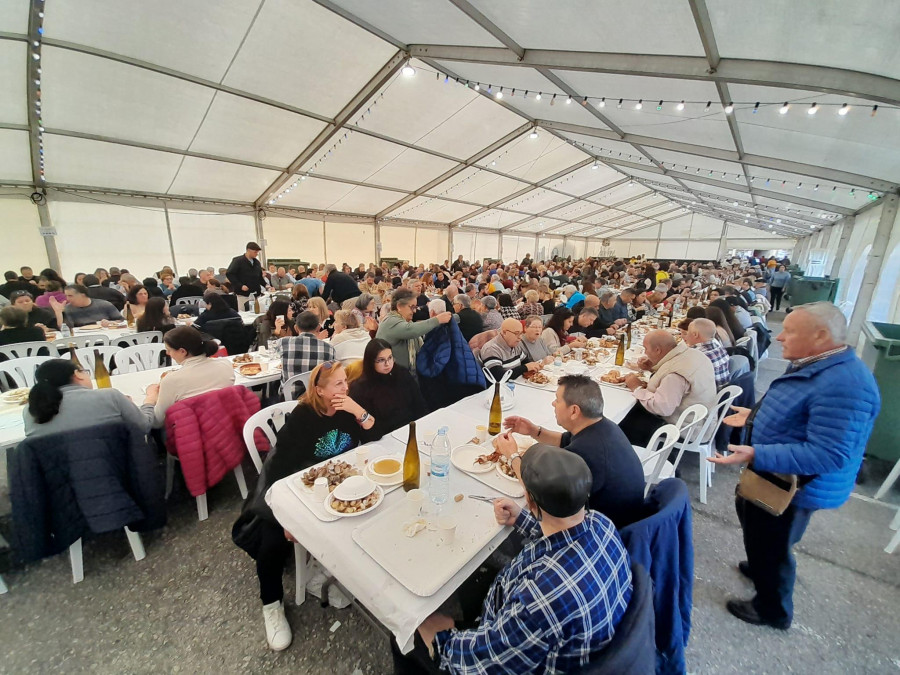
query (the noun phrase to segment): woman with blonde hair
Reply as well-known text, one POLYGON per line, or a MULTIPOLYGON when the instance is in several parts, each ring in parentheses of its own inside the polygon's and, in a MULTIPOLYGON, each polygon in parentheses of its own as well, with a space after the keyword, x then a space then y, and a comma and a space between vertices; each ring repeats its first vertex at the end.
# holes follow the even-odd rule
POLYGON ((524 304, 520 306, 518 310, 520 318, 524 320, 528 317, 534 315, 540 315, 544 314, 544 308, 540 302, 539 303, 540 297, 538 290, 527 290, 524 294, 524 304))
POLYGON ((319 338, 329 337, 333 334, 334 330, 333 326, 334 320, 324 300, 319 296, 314 298, 310 298, 307 304, 307 310, 315 313, 319 319, 321 331, 326 332, 325 336, 320 335, 319 338))
POLYGON ((347 376, 340 362, 329 361, 315 366, 310 377, 310 385, 278 433, 274 450, 264 465, 254 492, 245 503, 241 515, 232 528, 232 540, 255 559, 268 645, 274 652, 286 649, 292 641, 291 629, 285 616, 283 602, 283 572, 293 548, 288 533, 277 521, 265 500, 265 495, 275 482, 320 462, 347 452, 362 443, 365 432, 374 426, 376 419, 348 396, 347 376))

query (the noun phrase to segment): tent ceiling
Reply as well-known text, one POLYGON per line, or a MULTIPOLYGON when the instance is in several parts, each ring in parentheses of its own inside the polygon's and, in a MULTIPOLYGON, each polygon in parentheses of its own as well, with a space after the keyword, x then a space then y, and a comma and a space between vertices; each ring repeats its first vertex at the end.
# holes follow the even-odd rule
MULTIPOLYGON (((41 48, 41 114, 47 187, 84 187, 216 199, 554 236, 631 236, 691 210, 770 233, 798 236, 868 205, 868 190, 895 191, 900 180, 900 80, 899 16, 871 0, 858 2, 851 15, 840 0, 763 1, 741 5, 723 0, 575 0, 568 2, 477 0, 325 0, 195 1, 84 0, 47 6, 41 48), (413 55, 414 78, 399 73, 405 51, 413 55), (845 101, 852 107, 849 116, 835 114, 845 101), (813 101, 822 107, 816 115, 804 114, 813 101), (789 115, 777 113, 782 102, 791 101, 789 115), (730 116, 722 108, 733 99, 737 105, 730 116)), ((0 1, 0 181, 28 184, 36 180, 37 121, 29 97, 29 1, 0 1)))

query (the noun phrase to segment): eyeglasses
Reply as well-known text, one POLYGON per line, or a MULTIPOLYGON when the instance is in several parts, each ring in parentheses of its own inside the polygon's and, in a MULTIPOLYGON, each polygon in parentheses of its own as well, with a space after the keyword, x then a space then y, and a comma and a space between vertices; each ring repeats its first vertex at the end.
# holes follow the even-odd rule
POLYGON ((505 332, 510 334, 516 337, 521 337, 523 334, 523 332, 516 332, 511 330, 507 330, 503 332, 505 332))
POLYGON ((393 356, 389 356, 385 358, 378 358, 375 360, 375 364, 378 365, 386 365, 393 362, 394 361, 394 357, 393 356))
POLYGON ((317 373, 313 383, 314 387, 318 384, 319 378, 324 370, 330 371, 334 366, 340 365, 340 361, 327 361, 323 363, 322 362, 321 367, 317 373))

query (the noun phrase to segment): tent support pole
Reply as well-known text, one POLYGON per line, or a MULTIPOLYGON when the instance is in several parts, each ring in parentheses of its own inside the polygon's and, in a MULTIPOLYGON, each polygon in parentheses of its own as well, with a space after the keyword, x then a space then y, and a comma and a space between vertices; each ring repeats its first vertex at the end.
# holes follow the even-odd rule
POLYGON ((840 274, 842 264, 848 245, 852 230, 855 224, 855 216, 844 217, 841 222, 842 226, 841 236, 832 262, 829 271, 829 276, 834 277, 840 274))
POLYGON ((166 201, 163 202, 163 207, 166 225, 167 235, 170 251, 172 258, 172 265, 177 278, 179 275, 177 262, 173 240, 172 232, 169 213, 166 201))
POLYGON ((855 302, 848 329, 847 343, 855 348, 858 342, 863 323, 867 317, 878 281, 881 275, 891 235, 898 210, 898 202, 900 198, 896 195, 886 195, 875 236, 868 258, 860 290, 855 302))

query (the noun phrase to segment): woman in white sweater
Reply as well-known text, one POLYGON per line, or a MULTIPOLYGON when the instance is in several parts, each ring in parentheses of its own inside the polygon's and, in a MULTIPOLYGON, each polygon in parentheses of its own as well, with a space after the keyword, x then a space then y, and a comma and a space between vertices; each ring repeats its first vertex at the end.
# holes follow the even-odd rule
POLYGON ((228 359, 209 358, 218 351, 218 345, 213 339, 206 339, 202 333, 190 326, 181 326, 168 331, 164 338, 167 353, 175 363, 181 365, 180 370, 164 373, 159 384, 151 384, 147 390, 145 404, 153 404, 154 425, 159 428, 164 425, 166 412, 170 406, 178 401, 212 391, 232 386, 235 380, 233 365, 228 359))

